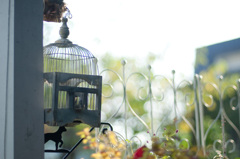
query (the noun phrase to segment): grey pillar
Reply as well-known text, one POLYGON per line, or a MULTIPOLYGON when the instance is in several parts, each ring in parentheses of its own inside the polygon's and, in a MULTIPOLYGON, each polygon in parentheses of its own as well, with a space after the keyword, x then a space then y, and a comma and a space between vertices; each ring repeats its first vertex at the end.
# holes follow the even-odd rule
POLYGON ((37 159, 43 159, 44 155, 43 114, 43 80, 42 76, 43 72, 42 41, 42 26, 43 0, 0 0, 0 7, 0 159, 28 159, 32 158, 37 159))

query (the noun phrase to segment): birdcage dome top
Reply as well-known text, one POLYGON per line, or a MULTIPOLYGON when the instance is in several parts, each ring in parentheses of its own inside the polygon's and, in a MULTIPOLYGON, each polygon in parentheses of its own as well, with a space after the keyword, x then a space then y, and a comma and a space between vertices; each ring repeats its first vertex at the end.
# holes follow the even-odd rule
MULTIPOLYGON (((91 58, 95 58, 93 54, 88 50, 85 48, 78 45, 74 44, 68 39, 67 38, 69 35, 69 30, 67 24, 68 19, 64 17, 62 19, 62 25, 60 28, 59 33, 61 38, 54 43, 48 44, 50 45, 45 46, 43 51, 45 55, 48 55, 57 54, 57 53, 61 55, 62 54, 75 55, 79 57, 77 58, 84 58, 82 59, 91 58)), ((59 59, 62 56, 58 56, 59 59)))
POLYGON ((62 25, 59 32, 61 38, 53 43, 52 43, 48 45, 43 48, 44 62, 44 71, 47 72, 61 72, 72 73, 85 74, 89 74, 93 75, 97 73, 96 66, 97 68, 97 60, 91 52, 85 48, 73 43, 69 40, 67 38, 69 34, 69 30, 67 24, 67 18, 63 18, 62 21, 62 25))
POLYGON ((44 55, 48 55, 53 58, 59 58, 57 59, 65 58, 63 59, 67 60, 64 56, 63 58, 64 54, 66 56, 77 56, 75 57, 79 60, 81 59, 83 60, 95 58, 95 56, 88 50, 87 49, 76 44, 68 43, 51 43, 43 48, 44 55), (54 56, 54 55, 58 55, 59 56, 54 56))

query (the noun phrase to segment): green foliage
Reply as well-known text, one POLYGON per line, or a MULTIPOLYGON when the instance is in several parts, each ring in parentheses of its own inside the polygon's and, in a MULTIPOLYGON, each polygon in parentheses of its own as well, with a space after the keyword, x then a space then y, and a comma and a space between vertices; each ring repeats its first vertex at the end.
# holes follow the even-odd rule
MULTIPOLYGON (((212 86, 208 84, 203 87, 203 100, 209 105, 213 105, 210 107, 204 107, 204 128, 205 132, 209 128, 210 124, 214 121, 218 114, 220 109, 220 98, 221 96, 223 106, 227 116, 229 117, 233 124, 237 126, 239 124, 237 119, 239 118, 239 114, 235 111, 234 111, 238 101, 237 98, 237 91, 228 86, 233 86, 237 90, 237 82, 240 76, 239 73, 232 74, 228 72, 228 66, 226 62, 222 59, 213 65, 208 68, 208 70, 203 71, 200 73, 202 76, 202 83, 212 82, 218 86, 220 93, 212 86), (218 78, 220 74, 221 75, 225 75, 223 79, 218 78), (207 95, 212 95, 212 100, 211 97, 207 95), (223 92, 224 90, 224 94, 222 94, 223 92)), ((222 140, 222 134, 217 132, 222 132, 222 128, 220 118, 213 126, 210 130, 206 140, 206 145, 212 145, 214 141, 218 139, 222 140)), ((240 141, 236 133, 233 129, 228 122, 225 122, 225 140, 232 139, 237 142, 240 141)), ((234 158, 240 155, 238 151, 231 153, 226 153, 230 158, 234 158)), ((222 158, 219 155, 214 158, 222 158)), ((238 144, 237 145, 236 149, 240 148, 238 144)), ((221 146, 217 149, 221 150, 221 146)))
POLYGON ((189 144, 188 140, 183 140, 179 145, 179 149, 184 150, 188 149, 189 148, 189 144))
MULTIPOLYGON (((188 125, 183 121, 179 122, 177 131, 175 123, 165 126, 165 129, 162 135, 165 138, 160 138, 156 136, 152 136, 152 144, 150 148, 145 148, 146 151, 147 159, 163 158, 184 159, 198 158, 203 159, 203 152, 199 151, 196 146, 195 139, 190 133, 191 131, 188 125), (181 140, 186 137, 189 140, 181 140)), ((147 116, 148 112, 144 107, 148 100, 143 97, 147 97, 148 84, 141 75, 137 74, 131 76, 131 80, 127 81, 127 101, 132 107, 135 112, 141 117, 147 116), (139 94, 143 99, 138 98, 139 94)), ((204 92, 203 96, 204 100, 208 105, 212 105, 212 107, 204 107, 204 134, 216 117, 219 111, 219 94, 211 85, 206 85, 203 89, 204 92), (213 98, 209 98, 208 94, 211 94, 213 98)), ((217 84, 220 82, 216 77, 217 75, 224 74, 227 76, 221 81, 222 85, 222 89, 226 88, 228 85, 232 84, 236 85, 236 81, 239 77, 239 74, 227 74, 227 64, 223 61, 219 61, 218 63, 210 67, 209 70, 202 72, 203 77, 202 82, 211 82, 217 84)), ((103 80, 108 83, 111 83, 116 91, 114 92, 112 100, 109 100, 103 96, 103 103, 109 102, 111 107, 116 107, 115 99, 123 98, 121 82, 115 74, 111 72, 108 72, 103 75, 103 80)), ((221 157, 214 152, 212 144, 213 144, 214 140, 222 138, 221 133, 221 123, 219 119, 209 131, 206 141, 208 158, 216 158, 221 157)), ((101 67, 111 69, 117 72, 122 77, 123 68, 121 63, 121 59, 114 57, 107 53, 100 61, 101 67)), ((237 125, 237 113, 232 111, 231 107, 229 106, 229 102, 233 96, 236 96, 236 92, 230 88, 223 97, 224 101, 224 108, 226 112, 230 117, 234 124, 237 125)), ((141 70, 141 73, 148 75, 148 70, 145 65, 137 65, 135 59, 128 59, 128 65, 126 65, 126 69, 125 76, 128 77, 133 72, 141 70)), ((237 141, 238 138, 232 128, 231 128, 227 122, 225 132, 227 139, 233 139, 237 141)), ((194 106, 190 107, 187 107, 187 112, 186 116, 194 127, 194 106)), ((179 90, 180 94, 187 94, 185 93, 193 94, 193 88, 182 86, 179 90)), ((202 59, 198 63, 203 65, 207 63, 207 59, 204 59, 207 51, 204 47, 199 55, 202 59)), ((109 96, 112 92, 111 86, 103 85, 103 93, 109 96)), ((144 128, 138 129, 139 125, 132 126, 134 134, 144 131, 144 128)), ((146 60, 150 62, 155 61, 157 57, 152 53, 146 60)), ((235 152, 235 154, 227 154, 232 158, 239 159, 235 156, 239 156, 239 152, 235 152)), ((114 119, 110 121, 113 122, 121 119, 123 116, 121 113, 114 119)), ((189 96, 188 102, 192 103, 194 99, 194 96, 189 96)), ((105 116, 110 117, 114 111, 112 110, 105 116)), ((83 127, 79 127, 73 132, 80 131, 83 127)), ((146 123, 150 125, 148 119, 144 118, 146 123)), ((126 140, 128 144, 132 144, 130 140, 126 140)), ((71 141, 68 145, 72 145, 75 141, 71 141)), ((162 87, 167 87, 165 82, 162 87)), ((234 101, 235 107, 237 101, 234 101)), ((237 149, 239 149, 239 145, 237 145, 237 149)), ((70 140, 68 137, 66 141, 70 140)), ((150 74, 151 78, 152 74, 150 74)))
MULTIPOLYGON (((165 159, 169 158, 174 159, 204 159, 207 157, 203 157, 201 152, 196 149, 196 147, 189 148, 189 144, 187 140, 181 140, 177 135, 178 131, 176 130, 174 124, 166 126, 165 132, 163 133, 164 138, 160 138, 154 135, 152 138, 152 142, 151 149, 145 146, 141 147, 132 154, 131 154, 126 158, 131 159, 165 159)), ((84 146, 88 149, 98 149, 98 151, 92 154, 91 157, 97 159, 111 159, 109 158, 119 159, 123 157, 126 146, 125 143, 118 139, 115 133, 110 131, 105 134, 99 135, 98 140, 89 133, 88 134, 89 129, 85 129, 77 133, 79 135, 84 138, 84 144, 88 144, 88 146, 84 146)), ((129 140, 128 144, 132 143, 129 140)))
POLYGON ((208 64, 208 60, 207 57, 208 51, 207 47, 203 47, 198 49, 197 50, 196 57, 195 68, 199 65, 207 65, 208 64))
MULTIPOLYGON (((165 129, 163 134, 164 138, 160 138, 156 136, 153 136, 152 139, 152 144, 151 148, 145 149, 142 150, 146 151, 144 159, 151 159, 153 155, 154 156, 156 156, 152 159, 158 158, 165 159, 163 158, 180 159, 193 159, 191 158, 199 159, 203 159, 207 157, 203 157, 202 153, 199 151, 198 151, 196 147, 191 147, 193 148, 189 149, 189 144, 188 140, 180 140, 182 139, 178 137, 178 130, 176 130, 175 125, 176 124, 169 124, 171 125, 167 125, 165 129)), ((136 158, 136 152, 133 156, 133 159, 141 159, 137 157, 136 158)))

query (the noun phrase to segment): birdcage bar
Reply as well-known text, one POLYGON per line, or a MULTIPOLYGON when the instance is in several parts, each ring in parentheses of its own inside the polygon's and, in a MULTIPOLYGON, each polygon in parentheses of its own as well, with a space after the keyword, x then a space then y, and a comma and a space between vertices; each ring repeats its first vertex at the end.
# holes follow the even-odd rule
POLYGON ((44 55, 47 56, 46 61, 46 66, 44 71, 47 72, 64 72, 82 74, 88 74, 92 75, 96 74, 95 68, 93 71, 90 70, 91 67, 94 68, 94 61, 95 57, 92 55, 93 56, 86 55, 86 49, 83 48, 79 46, 72 47, 66 48, 61 48, 55 47, 50 44, 45 48, 44 52, 48 53, 44 55), (90 68, 89 67, 85 66, 90 66, 90 68))

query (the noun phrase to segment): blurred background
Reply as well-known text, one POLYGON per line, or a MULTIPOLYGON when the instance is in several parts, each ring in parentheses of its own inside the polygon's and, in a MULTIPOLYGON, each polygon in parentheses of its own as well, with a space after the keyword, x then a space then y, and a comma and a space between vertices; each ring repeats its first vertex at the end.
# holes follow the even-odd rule
MULTIPOLYGON (((239 8, 240 2, 236 0, 224 1, 215 0, 211 1, 195 1, 185 0, 179 1, 141 0, 66 0, 64 1, 71 12, 72 16, 68 23, 70 31, 69 39, 74 43, 86 48, 94 54, 98 59, 100 72, 107 68, 115 70, 122 77, 123 66, 121 64, 122 59, 126 59, 126 77, 136 71, 149 75, 148 68, 149 63, 152 67, 150 76, 161 74, 172 80, 172 70, 176 70, 175 77, 176 83, 180 83, 181 80, 185 79, 193 81, 195 73, 202 74, 205 81, 217 83, 217 76, 221 74, 225 76, 225 85, 230 84, 236 84, 236 80, 239 78, 240 66, 240 23, 239 18, 240 12, 239 8)), ((118 105, 122 100, 122 87, 118 78, 113 75, 103 72, 103 79, 107 81, 111 80, 117 93, 110 99, 103 98, 102 111, 102 120, 105 121, 121 107, 119 113, 110 121, 116 131, 120 133, 124 136, 124 106, 118 105)), ((141 77, 130 79, 136 82, 129 82, 128 97, 129 103, 137 114, 149 125, 149 100, 137 100, 135 87, 146 87, 148 83, 141 77), (133 85, 138 81, 139 85, 133 85)), ((163 120, 167 123, 174 119, 174 115, 169 115, 168 119, 163 118, 167 113, 172 111, 173 101, 171 97, 173 96, 172 92, 166 91, 165 99, 161 102, 162 108, 158 109, 159 102, 154 102, 154 107, 155 111, 154 118, 156 129, 159 125, 159 121, 163 120)), ((44 45, 55 42, 59 37, 58 30, 62 23, 44 22, 44 45)), ((137 134, 139 137, 146 136, 147 131, 142 124, 128 113, 129 117, 128 122, 133 124, 128 127, 128 136, 130 137, 137 134)), ((64 134, 66 139, 63 147, 71 147, 80 138, 74 134, 87 126, 82 124, 74 128, 69 128, 68 132, 64 134)), ((205 108, 206 122, 206 129, 211 121, 215 119, 219 109, 219 97, 213 95, 215 100, 213 108, 205 108)), ((184 101, 179 99, 178 105, 180 110, 179 113, 188 117, 190 121, 194 124, 194 108, 186 108, 184 101)), ((73 159, 82 157, 87 159, 91 153, 79 146, 70 157, 73 159)), ((180 122, 181 131, 183 136, 188 138, 194 146, 194 140, 188 125, 180 122)), ((226 112, 232 115, 231 117, 236 126, 239 124, 237 119, 238 117, 236 111, 234 116, 230 107, 226 107, 226 112)), ((218 135, 210 135, 206 142, 210 144, 216 139, 221 137, 221 133, 218 135)), ((230 126, 228 130, 227 134, 237 141, 239 139, 230 126)), ((63 155, 49 154, 45 154, 45 158, 50 159, 60 157, 63 155)), ((216 130, 220 132, 220 121, 215 123, 212 133, 216 130)), ((52 128, 45 126, 45 132, 55 131, 58 128, 52 128)), ((168 90, 169 85, 162 81, 161 86, 168 90)), ((111 91, 104 87, 102 92, 107 94, 111 91)), ((227 104, 231 98, 227 97, 223 99, 227 104)), ((51 143, 47 143, 45 147, 54 147, 51 143)), ((146 92, 143 91, 142 96, 146 96, 146 92)), ((150 139, 145 138, 143 143, 150 139)), ((184 94, 183 88, 180 93, 184 94)), ((185 91, 189 91, 189 86, 185 91)))

